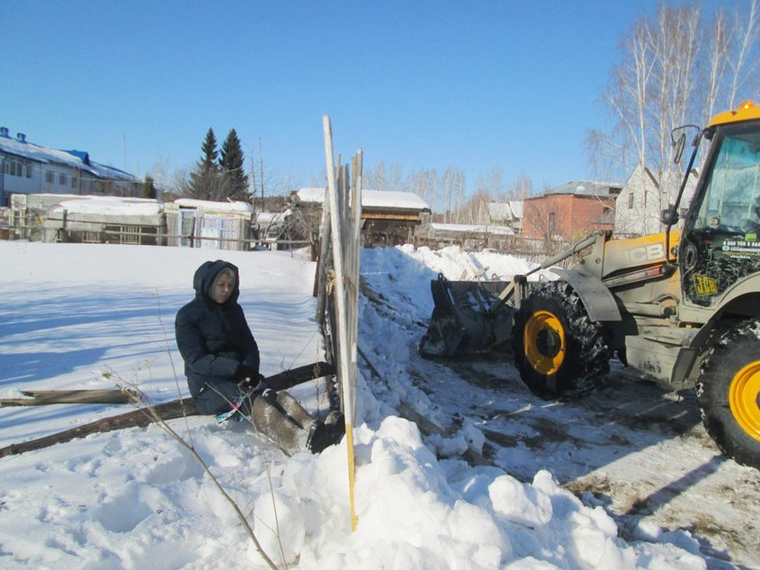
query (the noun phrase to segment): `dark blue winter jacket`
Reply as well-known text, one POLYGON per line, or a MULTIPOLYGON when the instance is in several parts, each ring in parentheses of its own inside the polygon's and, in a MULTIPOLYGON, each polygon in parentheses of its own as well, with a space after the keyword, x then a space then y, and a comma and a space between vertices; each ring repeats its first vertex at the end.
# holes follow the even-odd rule
POLYGON ((194 278, 195 299, 181 308, 178 312, 175 321, 176 342, 185 364, 185 370, 191 395, 194 399, 203 391, 227 382, 238 382, 243 376, 241 368, 255 371, 255 375, 249 372, 246 376, 257 379, 260 361, 258 346, 247 323, 242 307, 238 304, 239 290, 238 268, 229 262, 218 260, 205 262, 196 272, 194 278), (215 303, 209 295, 209 291, 217 276, 225 268, 230 268, 235 276, 235 285, 228 299, 222 304, 215 303))

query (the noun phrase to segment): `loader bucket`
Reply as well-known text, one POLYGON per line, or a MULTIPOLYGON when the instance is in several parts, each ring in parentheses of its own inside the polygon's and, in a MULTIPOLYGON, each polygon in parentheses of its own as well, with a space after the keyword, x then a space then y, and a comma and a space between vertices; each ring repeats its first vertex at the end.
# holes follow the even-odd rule
POLYGON ((446 357, 485 351, 508 340, 511 334, 515 308, 505 304, 493 313, 490 309, 497 304, 497 294, 510 284, 502 281, 449 281, 439 273, 438 279, 431 282, 431 290, 434 302, 434 308, 427 331, 421 340, 419 350, 424 356, 437 357, 446 357))

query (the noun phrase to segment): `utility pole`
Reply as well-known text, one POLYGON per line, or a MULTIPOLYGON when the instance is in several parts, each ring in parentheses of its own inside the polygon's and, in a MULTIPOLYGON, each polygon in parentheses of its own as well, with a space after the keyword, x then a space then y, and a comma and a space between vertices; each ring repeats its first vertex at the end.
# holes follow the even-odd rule
POLYGON ((253 150, 247 145, 251 153, 251 157, 250 184, 252 188, 251 195, 251 204, 255 213, 256 212, 255 201, 256 197, 255 174, 255 167, 254 169, 255 161, 255 156, 253 150))
POLYGON ((264 203, 264 176, 263 165, 262 146, 262 142, 260 137, 259 137, 260 171, 260 180, 261 190, 262 208, 264 203))

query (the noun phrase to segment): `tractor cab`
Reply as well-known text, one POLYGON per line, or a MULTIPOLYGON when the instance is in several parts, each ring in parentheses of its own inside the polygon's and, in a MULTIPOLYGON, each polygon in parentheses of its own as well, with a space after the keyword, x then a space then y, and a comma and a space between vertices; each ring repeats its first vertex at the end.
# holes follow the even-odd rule
POLYGON ((699 306, 710 307, 720 300, 728 289, 744 277, 760 271, 760 108, 747 101, 738 110, 718 115, 703 133, 704 138, 711 140, 711 146, 700 182, 686 219, 679 250, 683 293, 687 301, 699 306))

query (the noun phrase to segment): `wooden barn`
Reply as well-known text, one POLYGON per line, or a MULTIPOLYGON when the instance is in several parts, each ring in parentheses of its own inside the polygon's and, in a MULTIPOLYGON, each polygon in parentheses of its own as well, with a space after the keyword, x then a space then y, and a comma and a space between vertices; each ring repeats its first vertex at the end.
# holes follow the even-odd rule
MULTIPOLYGON (((362 237, 365 247, 384 246, 393 246, 413 242, 415 230, 430 216, 431 210, 426 202, 413 193, 390 191, 362 190, 362 237)), ((325 188, 304 188, 291 194, 290 199, 293 211, 292 215, 303 227, 305 236, 310 232, 315 236, 319 229, 325 195, 325 188)))

